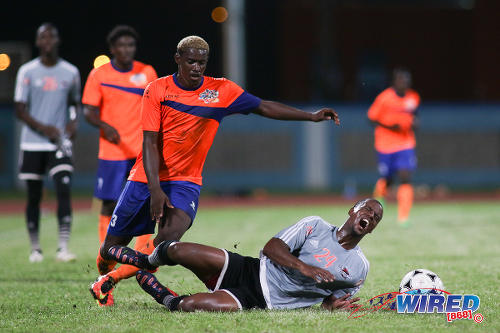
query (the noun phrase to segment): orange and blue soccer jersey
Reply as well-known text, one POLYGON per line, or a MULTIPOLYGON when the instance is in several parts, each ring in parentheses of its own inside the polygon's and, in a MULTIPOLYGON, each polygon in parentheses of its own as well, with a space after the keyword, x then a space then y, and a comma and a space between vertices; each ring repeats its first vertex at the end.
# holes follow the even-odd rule
POLYGON ((142 142, 141 119, 140 112, 142 95, 147 84, 157 78, 155 70, 149 65, 134 60, 131 71, 121 71, 113 66, 112 62, 106 64, 92 70, 87 80, 83 94, 82 103, 100 108, 100 119, 112 126, 117 130, 120 136, 120 143, 117 145, 105 140, 101 132, 99 143, 99 159, 116 161, 136 158, 141 149, 142 142))
POLYGON ((399 125, 401 130, 396 131, 385 128, 381 126, 376 126, 375 131, 375 148, 378 152, 387 154, 402 150, 415 148, 416 144, 415 135, 412 126, 414 119, 416 110, 420 102, 420 96, 414 91, 409 88, 403 97, 398 96, 392 86, 379 94, 371 106, 368 111, 368 119, 375 121, 388 126, 399 125))
MULTIPOLYGON (((205 160, 220 123, 225 116, 237 113, 248 114, 260 105, 260 99, 246 92, 236 84, 224 78, 214 78, 204 76, 201 84, 198 88, 191 90, 185 90, 178 84, 175 75, 160 78, 152 82, 146 89, 142 103, 142 130, 147 131, 159 132, 159 145, 163 150, 160 160, 159 181, 187 181, 200 185, 202 184, 202 171, 205 160)), ((137 157, 137 161, 130 173, 129 180, 147 183, 147 179, 145 173, 141 154, 137 157)))

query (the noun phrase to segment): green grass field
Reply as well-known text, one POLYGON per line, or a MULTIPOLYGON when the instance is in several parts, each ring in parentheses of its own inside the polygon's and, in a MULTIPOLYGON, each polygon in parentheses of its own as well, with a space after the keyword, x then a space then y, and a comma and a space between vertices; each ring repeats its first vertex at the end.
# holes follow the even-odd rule
MULTIPOLYGON (((358 319, 348 319, 348 312, 327 313, 317 308, 289 311, 251 311, 228 314, 214 313, 169 313, 140 289, 134 278, 121 282, 115 290, 116 307, 99 308, 88 292, 89 284, 96 278, 95 255, 98 247, 96 214, 89 212, 76 212, 70 248, 79 256, 75 263, 58 263, 54 260, 57 243, 57 228, 53 212, 45 213, 42 219, 41 242, 45 258, 42 264, 28 263, 29 248, 23 215, 0 215, 0 259, 2 270, 0 277, 0 331, 47 332, 159 332, 337 332, 446 331, 450 330, 465 332, 477 330, 499 332, 500 236, 500 206, 498 202, 470 203, 452 203, 416 204, 412 218, 413 226, 409 229, 401 229, 395 223, 395 205, 389 205, 379 226, 374 233, 366 237, 360 244, 371 265, 366 283, 358 295, 363 301, 382 293, 398 290, 400 280, 407 271, 418 268, 427 268, 439 274, 449 292, 477 294, 481 299, 479 311, 485 319, 479 324, 469 320, 458 320, 449 324, 443 314, 404 315, 386 311, 379 311, 358 319)), ((346 220, 347 205, 331 206, 309 206, 234 208, 207 208, 201 207, 194 225, 187 233, 184 240, 222 247, 247 255, 256 256, 266 241, 281 229, 308 215, 320 215, 332 224, 340 225, 346 220)), ((158 273, 158 278, 172 289, 184 293, 192 293, 206 290, 203 284, 185 269, 178 267, 162 267, 158 273)))

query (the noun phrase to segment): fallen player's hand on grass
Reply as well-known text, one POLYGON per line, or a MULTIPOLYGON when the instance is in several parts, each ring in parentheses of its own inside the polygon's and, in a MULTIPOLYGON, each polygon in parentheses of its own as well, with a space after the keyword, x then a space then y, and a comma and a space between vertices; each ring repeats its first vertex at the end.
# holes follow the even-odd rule
POLYGON ((324 299, 323 303, 322 304, 322 308, 332 311, 335 310, 347 310, 359 307, 359 304, 354 304, 360 300, 360 298, 358 297, 351 299, 347 299, 352 295, 348 293, 348 294, 345 295, 339 298, 337 298, 332 295, 324 299))

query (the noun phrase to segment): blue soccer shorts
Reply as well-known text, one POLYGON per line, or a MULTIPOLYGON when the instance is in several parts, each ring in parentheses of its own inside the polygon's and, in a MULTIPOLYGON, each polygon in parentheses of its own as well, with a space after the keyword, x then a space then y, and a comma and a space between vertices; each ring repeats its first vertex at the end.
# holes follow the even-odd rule
POLYGON ((102 200, 111 200, 116 201, 119 197, 131 169, 135 163, 135 159, 113 161, 111 160, 106 160, 98 159, 98 165, 97 176, 94 193, 94 196, 102 200))
POLYGON ((386 154, 377 152, 378 162, 378 169, 381 176, 385 178, 391 178, 394 174, 400 170, 414 171, 417 166, 417 160, 414 149, 408 149, 386 154))
MULTIPOLYGON (((111 219, 107 232, 112 235, 119 236, 137 236, 145 234, 154 234, 156 223, 150 216, 150 193, 146 183, 131 181, 128 180, 119 198, 111 219)), ((173 206, 182 210, 191 217, 191 223, 194 221, 197 211, 201 186, 187 181, 169 181, 165 182, 160 182, 160 186, 167 196, 173 206)))

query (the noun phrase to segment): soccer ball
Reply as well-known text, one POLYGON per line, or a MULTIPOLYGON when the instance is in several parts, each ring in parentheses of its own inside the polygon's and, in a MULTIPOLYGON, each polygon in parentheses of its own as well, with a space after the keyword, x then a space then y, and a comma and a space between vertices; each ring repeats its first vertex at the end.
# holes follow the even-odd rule
POLYGON ((401 293, 414 294, 442 294, 444 289, 444 285, 438 275, 433 272, 429 270, 423 269, 417 269, 409 272, 404 276, 400 284, 399 290, 401 293))

